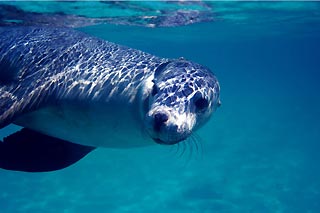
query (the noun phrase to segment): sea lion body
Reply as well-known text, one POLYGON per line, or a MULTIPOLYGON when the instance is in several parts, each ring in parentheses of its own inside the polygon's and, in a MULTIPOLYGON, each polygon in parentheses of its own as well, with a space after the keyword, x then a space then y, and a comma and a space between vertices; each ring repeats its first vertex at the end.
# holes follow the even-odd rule
POLYGON ((198 64, 182 59, 169 59, 157 57, 147 53, 102 40, 71 29, 64 28, 6 27, 0 29, 0 128, 12 123, 25 127, 24 130, 6 139, 4 144, 9 146, 10 139, 19 145, 19 140, 26 140, 30 143, 41 140, 60 141, 66 144, 70 142, 83 146, 96 147, 128 148, 156 144, 174 144, 186 139, 210 117, 220 103, 220 86, 215 76, 206 68, 198 64))

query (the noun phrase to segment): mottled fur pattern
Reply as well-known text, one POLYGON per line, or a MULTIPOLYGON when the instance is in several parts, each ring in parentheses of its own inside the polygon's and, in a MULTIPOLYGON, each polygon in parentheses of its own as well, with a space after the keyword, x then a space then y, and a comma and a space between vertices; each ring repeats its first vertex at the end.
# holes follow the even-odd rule
MULTIPOLYGON (((22 112, 37 108, 38 104, 43 105, 48 101, 53 102, 61 100, 83 99, 87 99, 99 101, 105 101, 113 97, 117 97, 125 95, 128 99, 133 100, 137 94, 137 89, 143 80, 152 74, 155 69, 162 63, 166 62, 168 59, 162 59, 140 51, 121 46, 89 36, 85 34, 71 29, 61 28, 43 28, 21 27, 13 28, 0 28, 0 64, 4 61, 11 61, 11 66, 18 70, 14 80, 8 84, 0 84, 0 99, 2 103, 8 103, 8 97, 13 100, 12 104, 5 107, 1 105, 0 116, 0 127, 5 125, 22 112)), ((8 72, 8 70, 0 70, 0 78, 3 76, 1 72, 8 72)))
MULTIPOLYGON (((59 110, 60 103, 88 103, 102 105, 106 103, 112 103, 121 100, 127 103, 133 103, 143 109, 140 113, 140 121, 145 127, 151 138, 170 144, 186 139, 192 132, 206 121, 219 104, 220 87, 216 78, 210 70, 198 64, 182 59, 172 59, 160 58, 144 52, 105 41, 71 29, 61 28, 8 27, 0 29, 0 128, 5 126, 12 122, 21 115, 48 106, 57 106, 55 111, 59 110), (154 118, 164 117, 160 123, 154 118)), ((57 116, 57 123, 61 122, 57 116)))

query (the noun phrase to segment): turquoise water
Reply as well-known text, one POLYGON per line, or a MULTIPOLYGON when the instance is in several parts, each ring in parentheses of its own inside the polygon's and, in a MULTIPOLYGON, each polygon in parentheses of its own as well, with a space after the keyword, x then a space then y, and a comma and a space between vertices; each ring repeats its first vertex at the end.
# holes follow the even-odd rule
MULTIPOLYGON (((320 86, 319 81, 320 73, 320 12, 320 2, 249 3, 233 2, 229 3, 213 2, 208 4, 215 20, 182 26, 160 27, 147 28, 136 24, 118 24, 106 23, 81 27, 80 30, 107 40, 139 49, 163 57, 184 57, 210 67, 220 80, 222 105, 207 124, 197 132, 202 145, 200 150, 186 151, 183 155, 181 148, 156 145, 152 147, 126 150, 98 149, 71 167, 60 171, 45 173, 25 173, 0 170, 0 212, 144 212, 287 212, 294 213, 306 212, 315 213, 320 212, 320 143, 320 86)), ((22 7, 25 11, 40 12, 58 12, 62 9, 67 14, 88 15, 92 11, 103 11, 100 2, 94 2, 90 8, 83 8, 79 2, 78 8, 62 4, 38 7, 26 2, 22 7)), ((137 11, 131 7, 127 10, 116 8, 114 14, 136 15, 137 11)), ((8 134, 14 126, 0 130, 0 137, 8 134)), ((208 10, 205 6, 190 5, 197 9, 208 10)), ((165 7, 159 3, 155 7, 165 7)), ((99 16, 97 12, 90 17, 99 16)))

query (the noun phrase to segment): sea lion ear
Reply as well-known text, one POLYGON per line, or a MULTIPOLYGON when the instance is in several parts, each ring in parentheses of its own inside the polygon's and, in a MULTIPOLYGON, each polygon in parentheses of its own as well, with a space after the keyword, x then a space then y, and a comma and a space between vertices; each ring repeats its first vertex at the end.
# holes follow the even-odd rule
POLYGON ((168 61, 166 62, 165 62, 161 64, 156 68, 154 76, 155 78, 161 74, 161 73, 169 63, 173 62, 172 61, 168 61))
POLYGON ((152 88, 151 95, 154 96, 159 92, 159 89, 157 85, 155 83, 152 88))

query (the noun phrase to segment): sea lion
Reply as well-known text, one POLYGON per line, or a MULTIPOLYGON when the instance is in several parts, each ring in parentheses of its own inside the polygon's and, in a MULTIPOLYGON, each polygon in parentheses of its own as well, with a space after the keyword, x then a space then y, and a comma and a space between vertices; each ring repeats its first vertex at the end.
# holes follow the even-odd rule
POLYGON ((77 161, 96 147, 126 148, 144 146, 154 144, 174 144, 186 139, 210 117, 220 103, 220 88, 217 78, 210 70, 196 63, 182 59, 170 59, 157 57, 147 53, 105 41, 75 30, 64 28, 20 27, 5 27, 0 29, 0 129, 11 123, 24 127, 21 131, 7 137, 0 146, 0 167, 7 169, 25 171, 50 171, 63 168, 77 161))

